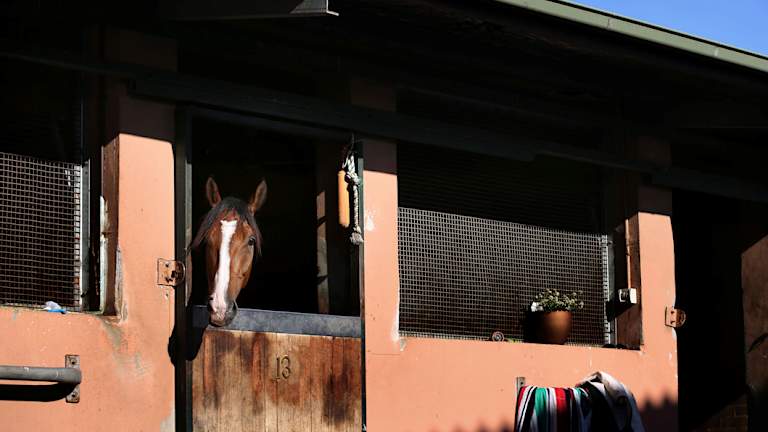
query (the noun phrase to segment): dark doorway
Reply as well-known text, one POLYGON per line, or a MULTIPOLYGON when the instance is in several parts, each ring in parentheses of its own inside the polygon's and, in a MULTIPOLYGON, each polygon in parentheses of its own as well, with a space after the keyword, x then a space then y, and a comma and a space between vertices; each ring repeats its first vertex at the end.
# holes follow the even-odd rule
POLYGON ((674 195, 673 229, 674 233, 677 295, 676 306, 687 313, 687 322, 678 330, 679 406, 680 431, 706 430, 714 426, 731 426, 737 428, 731 430, 746 430, 746 379, 744 349, 744 319, 742 303, 741 268, 741 254, 742 250, 740 202, 734 200, 697 193, 676 191, 674 195))
MULTIPOLYGON (((231 120, 241 117, 219 114, 194 116, 191 125, 192 157, 192 223, 194 231, 210 207, 204 194, 205 182, 210 175, 218 182, 222 195, 248 199, 263 178, 269 187, 265 204, 255 216, 263 237, 262 256, 256 261, 248 284, 241 292, 237 301, 240 308, 346 315, 359 315, 359 301, 352 286, 351 267, 351 252, 347 233, 337 223, 337 173, 342 163, 342 152, 348 143, 344 140, 285 133, 273 127, 266 128, 231 120)), ((207 284, 203 253, 193 253, 193 304, 204 304, 207 284)))

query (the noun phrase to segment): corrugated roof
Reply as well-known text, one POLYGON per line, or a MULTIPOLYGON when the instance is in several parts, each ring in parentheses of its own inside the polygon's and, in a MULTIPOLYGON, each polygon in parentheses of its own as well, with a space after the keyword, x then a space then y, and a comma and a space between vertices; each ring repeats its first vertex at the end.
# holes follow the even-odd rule
POLYGON ((720 43, 648 23, 592 8, 567 2, 554 0, 494 0, 497 2, 523 8, 540 13, 599 28, 643 40, 727 62, 764 72, 768 72, 768 56, 755 53, 733 47, 720 43))

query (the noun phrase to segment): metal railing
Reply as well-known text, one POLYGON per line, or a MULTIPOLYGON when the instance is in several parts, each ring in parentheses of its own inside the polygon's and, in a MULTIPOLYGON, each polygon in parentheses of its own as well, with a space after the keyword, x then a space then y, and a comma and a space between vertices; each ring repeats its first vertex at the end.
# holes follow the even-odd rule
POLYGON ((53 382, 61 385, 72 386, 72 390, 66 397, 67 402, 74 403, 80 402, 79 385, 82 381, 82 373, 80 369, 79 355, 65 355, 65 367, 38 367, 28 366, 0 365, 0 380, 10 380, 44 382, 53 382))
POLYGON ((0 365, 0 380, 14 380, 54 382, 75 385, 80 384, 82 380, 82 372, 78 369, 63 367, 42 367, 14 366, 0 365))

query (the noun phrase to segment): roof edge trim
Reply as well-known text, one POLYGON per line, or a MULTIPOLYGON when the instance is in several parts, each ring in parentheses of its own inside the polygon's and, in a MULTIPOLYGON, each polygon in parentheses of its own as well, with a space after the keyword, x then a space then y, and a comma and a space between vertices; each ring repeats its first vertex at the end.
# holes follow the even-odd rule
POLYGON ((669 29, 584 6, 568 2, 553 0, 494 0, 497 2, 580 23, 658 44, 693 53, 756 70, 768 73, 768 57, 669 29))

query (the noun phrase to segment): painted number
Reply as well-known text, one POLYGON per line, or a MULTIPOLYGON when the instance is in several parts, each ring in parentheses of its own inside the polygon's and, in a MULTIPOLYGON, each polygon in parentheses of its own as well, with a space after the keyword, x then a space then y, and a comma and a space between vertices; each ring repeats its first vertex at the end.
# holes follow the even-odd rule
POLYGON ((291 374, 291 359, 286 355, 276 357, 276 379, 288 379, 291 374))

